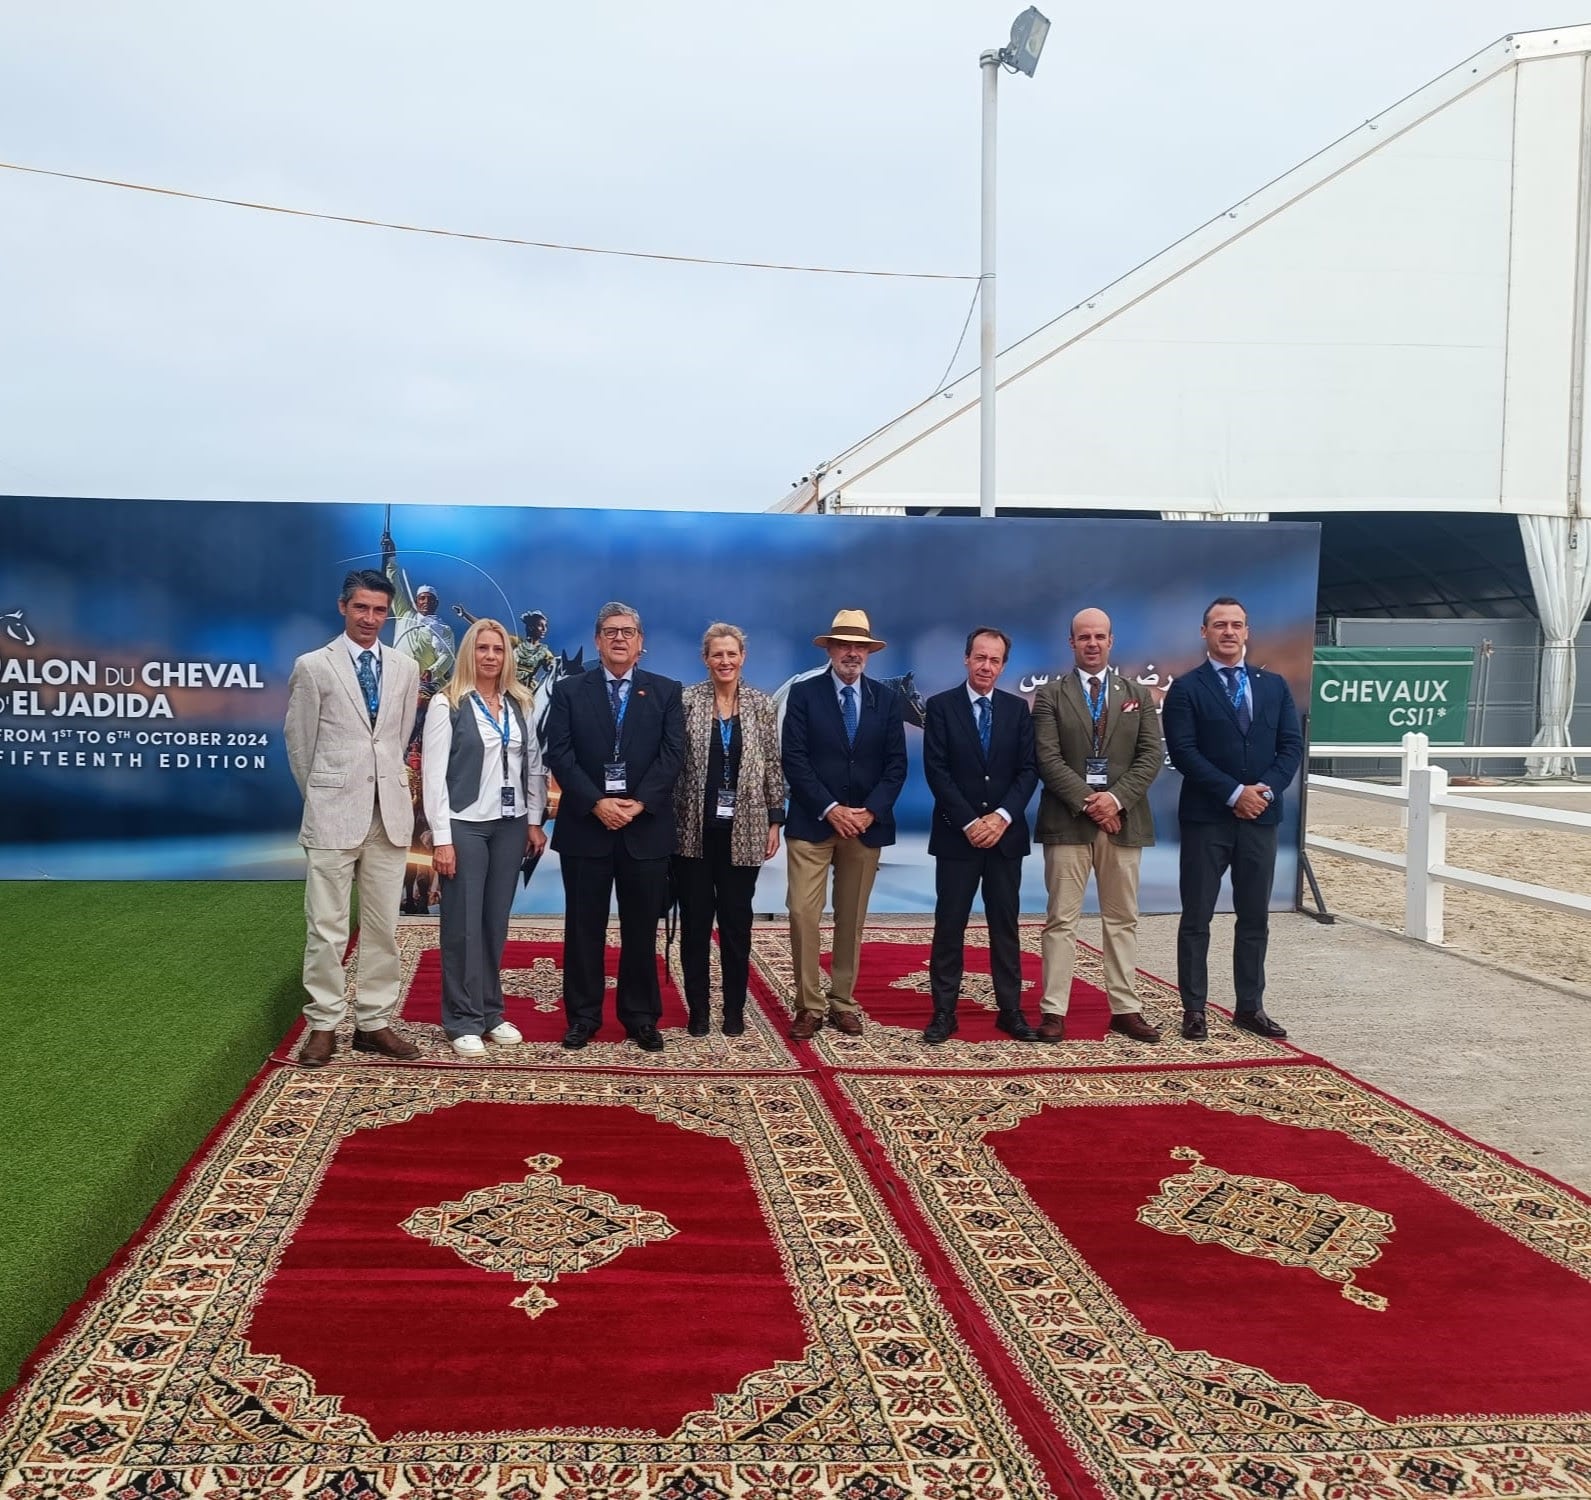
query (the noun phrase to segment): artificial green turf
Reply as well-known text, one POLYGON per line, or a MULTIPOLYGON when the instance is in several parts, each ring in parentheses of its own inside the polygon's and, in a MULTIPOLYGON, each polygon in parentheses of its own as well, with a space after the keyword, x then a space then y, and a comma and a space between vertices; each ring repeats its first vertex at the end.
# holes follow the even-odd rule
POLYGON ((13 1383, 21 1362, 146 1216, 209 1131, 258 1070, 302 1003, 303 886, 297 882, 113 883, 8 882, 0 887, 7 941, 0 962, 0 1038, 0 1391, 13 1383))

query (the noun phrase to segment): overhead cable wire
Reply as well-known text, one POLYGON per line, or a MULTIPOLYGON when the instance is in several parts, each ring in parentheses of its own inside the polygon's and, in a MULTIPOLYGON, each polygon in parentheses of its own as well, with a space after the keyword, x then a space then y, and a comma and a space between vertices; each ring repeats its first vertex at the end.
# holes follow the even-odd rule
POLYGON ((982 288, 981 278, 978 278, 979 284, 974 290, 955 348, 939 381, 930 393, 930 397, 938 395, 946 389, 950 374, 961 351, 974 312, 977 307, 982 288))
POLYGON ((799 264, 698 256, 585 245, 465 231, 317 211, 148 184, 0 161, 0 169, 69 181, 321 221, 431 236, 568 253, 712 267, 886 279, 963 282, 979 280, 972 274, 905 271, 799 264))

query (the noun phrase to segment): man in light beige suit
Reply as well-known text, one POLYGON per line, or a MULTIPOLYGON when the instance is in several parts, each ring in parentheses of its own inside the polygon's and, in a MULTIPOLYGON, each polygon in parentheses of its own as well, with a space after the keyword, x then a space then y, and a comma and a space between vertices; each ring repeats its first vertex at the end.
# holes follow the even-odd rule
POLYGON ((1155 841, 1148 791, 1164 763, 1162 736, 1154 703, 1149 693, 1120 676, 1108 665, 1113 638, 1109 617, 1099 609, 1078 611, 1070 629, 1076 669, 1040 687, 1033 704, 1035 751, 1042 789, 1035 836, 1044 848, 1047 918, 1041 941, 1043 984, 1039 1038, 1047 1043, 1063 1041, 1074 964, 1076 932, 1090 871, 1094 873, 1099 897, 1106 990, 1112 1014, 1110 1029, 1147 1044, 1160 1041, 1160 1031, 1144 1017, 1134 984, 1140 852, 1155 841))
POLYGON ((412 657, 381 644, 378 636, 390 613, 394 588, 382 572, 365 568, 346 575, 338 603, 346 630, 327 645, 297 658, 291 675, 285 733, 289 764, 305 803, 299 839, 307 854, 305 901, 307 937, 303 967, 308 1035, 297 1057, 302 1066, 322 1067, 336 1051, 335 1029, 345 1014, 344 954, 349 934, 351 889, 357 879, 360 909, 354 1049, 406 1060, 420 1054, 388 1025, 398 1000, 399 964, 395 926, 414 819, 404 755, 417 714, 419 670, 412 657))

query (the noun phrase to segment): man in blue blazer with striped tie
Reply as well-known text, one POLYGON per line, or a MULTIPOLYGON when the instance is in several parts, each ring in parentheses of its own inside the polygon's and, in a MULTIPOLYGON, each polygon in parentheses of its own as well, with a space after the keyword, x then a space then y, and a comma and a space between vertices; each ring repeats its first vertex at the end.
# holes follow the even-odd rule
POLYGON ((1179 804, 1181 917, 1177 945, 1178 984, 1183 1008, 1182 1036, 1191 1041, 1205 1041, 1210 925, 1224 874, 1230 869, 1236 922, 1233 947, 1234 1025, 1263 1036, 1279 1039, 1287 1034, 1263 1009, 1269 907, 1283 797, 1302 763, 1303 743, 1297 712, 1285 678, 1247 664, 1246 653, 1249 632, 1246 611, 1240 601, 1224 595, 1206 607, 1202 629, 1208 661, 1174 680, 1162 707, 1162 726, 1170 762, 1184 777, 1179 804))

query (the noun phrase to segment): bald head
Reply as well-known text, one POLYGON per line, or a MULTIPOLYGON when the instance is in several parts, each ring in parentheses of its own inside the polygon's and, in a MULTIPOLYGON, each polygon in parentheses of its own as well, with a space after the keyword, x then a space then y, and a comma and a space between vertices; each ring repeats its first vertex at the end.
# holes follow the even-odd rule
POLYGON ((1078 612, 1072 620, 1070 639, 1077 666, 1090 674, 1102 671, 1109 661, 1113 640, 1110 618, 1105 612, 1096 608, 1087 608, 1078 612))

